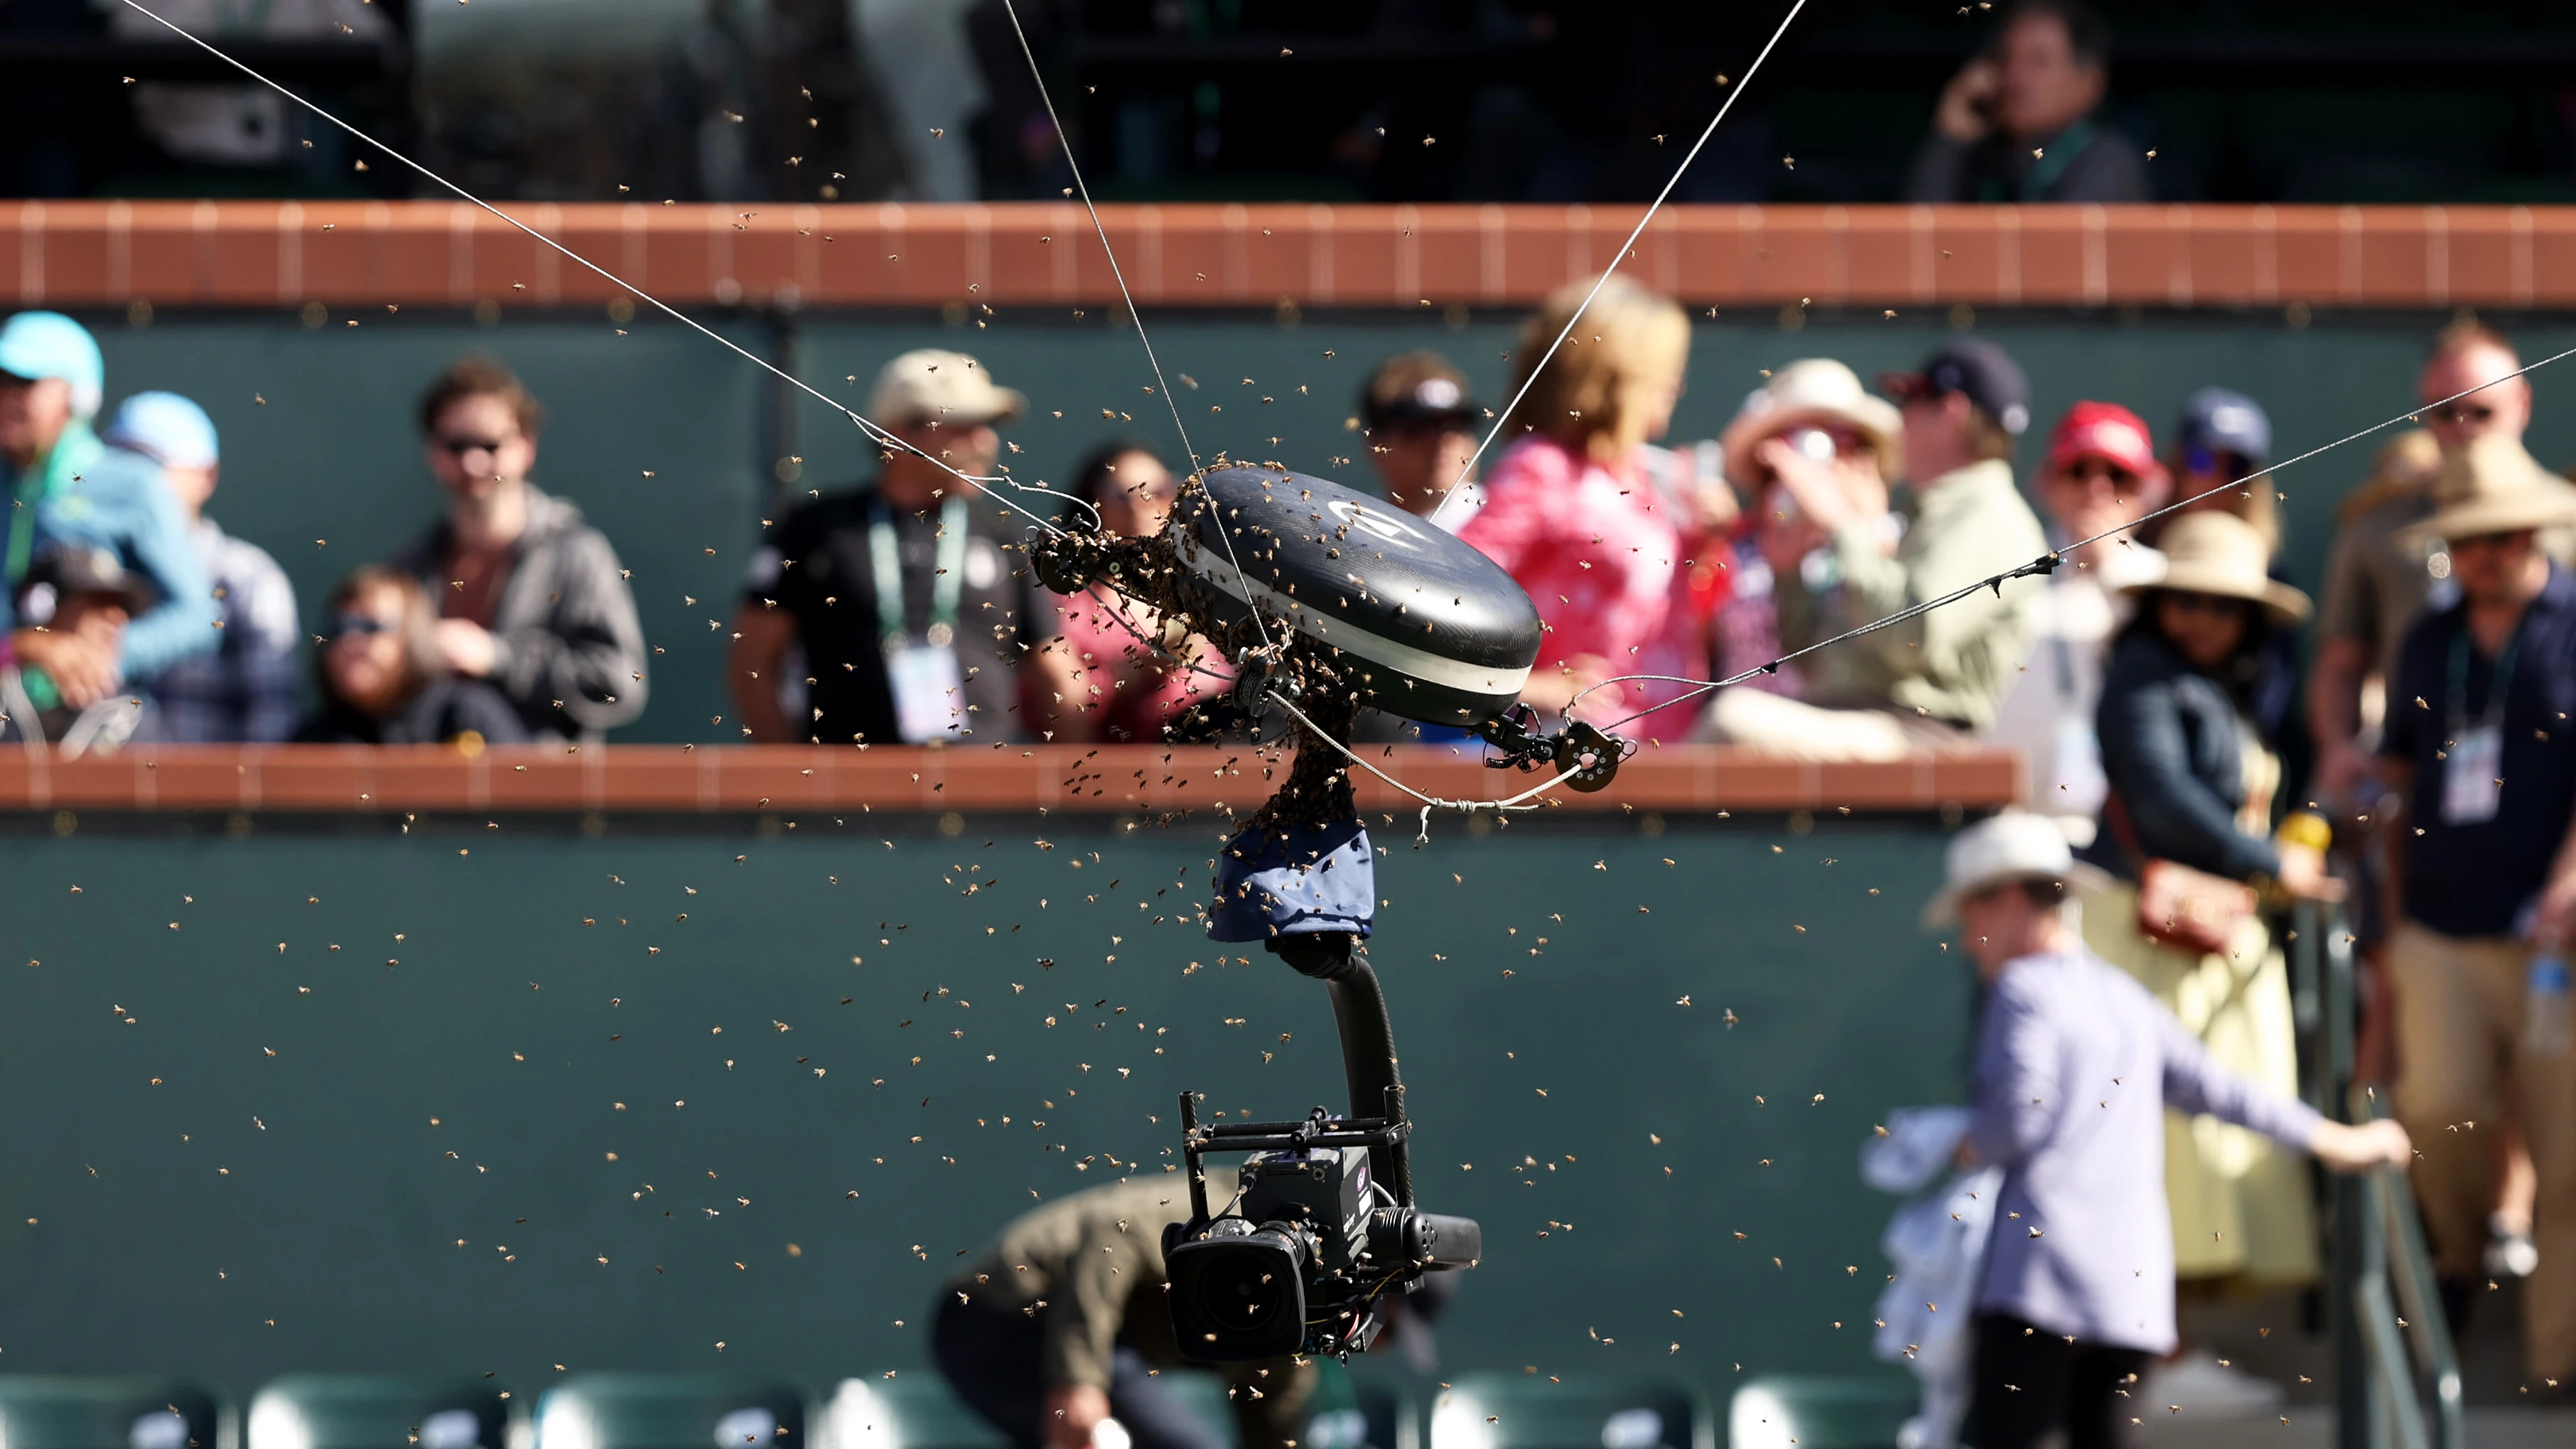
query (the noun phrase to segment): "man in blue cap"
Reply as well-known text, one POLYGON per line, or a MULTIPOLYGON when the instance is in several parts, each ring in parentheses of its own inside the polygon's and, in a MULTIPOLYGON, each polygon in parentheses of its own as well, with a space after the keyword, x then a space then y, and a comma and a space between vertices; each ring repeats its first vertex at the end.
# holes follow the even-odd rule
POLYGON ((168 739, 190 743, 272 742, 289 738, 298 724, 300 696, 296 667, 299 632, 295 596, 286 575, 266 550, 228 534, 202 512, 217 483, 220 450, 214 424, 198 403, 174 393, 151 390, 123 402, 103 435, 106 443, 159 463, 165 485, 186 522, 191 542, 212 580, 212 593, 223 616, 217 649, 181 660, 160 673, 152 685, 168 739))
POLYGON ((59 694, 60 702, 78 710, 105 698, 124 680, 148 681, 179 660, 215 647, 218 617, 206 572, 187 536, 184 519, 149 458, 107 447, 90 427, 103 398, 103 360, 94 338, 73 319, 51 312, 23 312, 0 324, 0 481, 12 498, 0 551, 0 649, 21 671, 31 695, 59 694), (98 637, 22 626, 12 603, 41 545, 77 545, 105 550, 150 582, 158 601, 126 629, 112 649, 98 637))

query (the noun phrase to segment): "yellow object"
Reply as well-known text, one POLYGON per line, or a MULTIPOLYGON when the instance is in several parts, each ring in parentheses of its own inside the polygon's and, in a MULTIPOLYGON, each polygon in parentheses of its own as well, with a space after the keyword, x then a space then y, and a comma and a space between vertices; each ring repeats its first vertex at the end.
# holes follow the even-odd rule
POLYGON ((2322 853, 2331 846, 2332 830, 2328 821, 2316 812, 2296 811, 2285 816, 2275 834, 2280 843, 2303 846, 2322 853))

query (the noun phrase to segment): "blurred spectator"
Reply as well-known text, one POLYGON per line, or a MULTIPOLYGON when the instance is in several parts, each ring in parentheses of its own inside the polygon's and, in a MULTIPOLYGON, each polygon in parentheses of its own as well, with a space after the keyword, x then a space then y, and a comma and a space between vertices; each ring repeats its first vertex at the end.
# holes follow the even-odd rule
MULTIPOLYGON (((44 545, 33 562, 17 598, 19 616, 35 627, 91 642, 112 658, 130 621, 149 608, 152 591, 108 550, 75 542, 44 545)), ((42 671, 0 664, 0 741, 17 741, 34 748, 50 743, 65 757, 113 754, 123 743, 165 739, 151 698, 140 690, 124 688, 81 707, 68 702, 42 671)))
POLYGON ((383 745, 456 744, 471 746, 528 742, 530 733, 509 701, 486 681, 458 677, 449 670, 438 632, 440 622, 423 587, 412 574, 372 564, 355 571, 333 590, 324 608, 331 632, 315 658, 323 706, 294 733, 296 742, 383 745))
POLYGON ((6 525, 5 584, 0 599, 15 600, 35 555, 44 544, 78 544, 105 550, 151 585, 158 600, 106 647, 107 636, 50 632, 3 619, 12 663, 47 676, 67 703, 78 709, 110 696, 122 682, 148 683, 177 660, 215 649, 218 614, 203 564, 190 541, 184 519, 149 458, 105 446, 90 425, 103 400, 103 361, 96 342, 79 324, 61 314, 25 311, 0 324, 0 471, 13 501, 6 525))
MULTIPOLYGON (((2317 848, 2272 838, 2269 816, 2277 765, 2253 735, 2245 710, 2268 631, 2295 627, 2310 611, 2306 596, 2269 578, 2261 535, 2233 514, 2203 511, 2183 517, 2164 533, 2165 570, 2153 584, 2125 586, 2139 597, 2138 614, 2115 641, 2098 712, 2099 745, 2110 790, 2089 856, 2120 881, 2085 912, 2082 931, 2091 949, 2144 984, 2223 1065, 2274 1092, 2296 1093, 2297 1069, 2286 964, 2257 911, 2255 885, 2272 884, 2296 897, 2338 896, 2317 848)), ((2164 1172, 2173 1212, 2175 1272, 2185 1278, 2235 1277, 2273 1283, 2304 1281, 2317 1266, 2305 1167, 2240 1129, 2197 1125, 2172 1137, 2164 1172)), ((2232 1377, 2210 1360, 2194 1366, 2195 1378, 2232 1377)))
MULTIPOLYGON (((2173 443, 2174 497, 2183 503, 2175 512, 2153 520, 2140 532, 2141 541, 2152 546, 2177 519, 2197 511, 2228 511, 2252 526, 2265 542, 2270 577, 2288 583, 2278 486, 2269 476, 2247 483, 2270 463, 2272 431, 2268 416, 2254 399, 2228 389, 2209 387, 2192 393, 2176 426, 2173 443)), ((2248 696, 2248 712, 2265 747, 2281 759, 2284 782, 2295 791, 2309 783, 2314 751, 2298 709, 2303 672, 2302 642, 2297 631, 2275 630, 2267 636, 2257 678, 2248 696)))
POLYGON ((1932 132, 1917 153, 1905 182, 1904 199, 1915 202, 2142 202, 2152 199, 2141 152, 2131 140, 2093 118, 2107 88, 2108 29, 2098 14, 2075 0, 2023 0, 2005 12, 1992 46, 1960 70, 1940 95, 1932 132))
MULTIPOLYGON (((1792 361, 1746 397, 1720 442, 1721 470, 1752 502, 1752 527, 1741 545, 1730 549, 1728 595, 1713 619, 1712 652, 1717 677, 1728 677, 1770 662, 1782 653, 1775 580, 1833 569, 1821 535, 1762 453, 1775 443, 1838 472, 1843 492, 1880 513, 1886 512, 1889 485, 1900 475, 1901 416, 1894 406, 1867 393, 1849 367, 1828 358, 1792 361)), ((1796 697, 1801 692, 1802 674, 1794 663, 1738 686, 1796 697)))
POLYGON ((1021 393, 997 385, 975 358, 926 348, 898 356, 881 369, 870 396, 868 415, 908 447, 883 449, 875 483, 820 497, 785 516, 757 550, 735 620, 731 687, 748 737, 763 743, 861 743, 1000 742, 1040 735, 1063 700, 1080 697, 1069 652, 1037 647, 1054 633, 1055 606, 1024 563, 1005 551, 1017 534, 961 475, 990 475, 1001 451, 997 425, 1019 417, 1027 405, 1021 393), (802 647, 806 718, 790 723, 782 707, 780 663, 802 647), (1033 699, 1047 701, 1039 720, 1020 719, 1024 670, 1033 699))
MULTIPOLYGON (((1530 595, 1549 630, 1522 698, 1543 710, 1566 711, 1580 693, 1615 677, 1646 674, 1698 679, 1707 666, 1705 642, 1689 605, 1687 571, 1695 522, 1675 515, 1644 477, 1640 449, 1667 429, 1688 360, 1690 324, 1680 307, 1622 276, 1612 276, 1583 313, 1582 326, 1531 381, 1529 372, 1584 301, 1580 284, 1555 293, 1521 329, 1513 391, 1530 382, 1522 407, 1522 435, 1498 457, 1485 482, 1486 503, 1459 530, 1461 537, 1503 566, 1530 595)), ((1632 680, 1589 695, 1581 716, 1603 725, 1683 698, 1688 686, 1661 680, 1632 680)), ((1642 715, 1627 728, 1638 738, 1671 740, 1688 732, 1691 709, 1676 707, 1642 715)))
POLYGON ((2047 545, 2066 561, 2021 599, 2030 645, 2020 672, 1999 706, 1991 737, 2022 749, 2028 762, 2023 805, 2059 824, 2075 847, 2090 846, 2107 791, 2095 721, 2111 641, 2133 612, 2127 589, 2160 577, 2164 558, 2123 529, 2166 503, 2171 479, 2154 454, 2147 425, 2136 414, 2114 404, 2087 401, 2075 404, 2056 426, 2035 490, 2047 519, 2047 545))
POLYGON ((2096 887, 2098 873, 2070 859, 2063 837, 2049 823, 2010 811, 1959 832, 1948 848, 1944 886, 1926 913, 1934 925, 1953 920, 1982 990, 1966 1156, 2004 1169, 1997 1220, 1975 1299, 1975 1384, 1964 1441, 1983 1449, 2033 1449, 2051 1443, 2094 1449, 2139 1444, 2140 1377, 2176 1346, 2175 1288, 2167 1254, 2182 1220, 2157 1190, 2188 1113, 2188 1127, 2252 1133, 2344 1172, 2408 1162, 2407 1132, 2391 1122, 2349 1126, 2324 1119, 2288 1090, 2238 1071, 2084 947, 2067 918, 2072 892, 2096 887))
MULTIPOLYGON (((329 127, 299 148, 310 122, 267 86, 234 82, 145 81, 127 87, 139 133, 161 152, 163 165, 234 174, 310 169, 308 152, 318 144, 335 161, 343 154, 329 127)), ((375 0, 153 0, 149 10, 191 35, 227 48, 246 40, 382 46, 395 37, 395 24, 375 0)), ((107 6, 109 32, 122 39, 160 45, 177 41, 168 26, 125 5, 107 6)))
MULTIPOLYGON (((1153 609, 1106 585, 1070 597, 1050 595, 1062 637, 1044 647, 1049 652, 1071 651, 1072 708, 1056 712, 1057 742, 1126 741, 1161 742, 1167 729, 1195 705, 1223 703, 1233 680, 1224 656, 1206 640, 1166 621, 1153 609), (1172 662, 1171 653, 1188 660, 1195 669, 1172 662)), ((1148 446, 1127 439, 1096 450, 1081 466, 1069 491, 1097 511, 1103 532, 1120 537, 1147 537, 1162 531, 1178 496, 1179 482, 1148 446)))
MULTIPOLYGON (((2329 559, 2317 656, 2309 689, 2310 721, 2318 752, 2315 792, 2322 801, 2348 811, 2368 811, 2377 792, 2369 748, 2382 701, 2370 682, 2386 679, 2407 628, 2428 602, 2444 607, 2456 597, 2440 542, 2406 531, 2434 510, 2434 487, 2411 468, 2392 475, 2383 452, 2382 479, 2347 505, 2329 559)), ((2426 427, 2447 461, 2476 438, 2501 437, 2517 449, 2532 412, 2532 393, 2511 343, 2489 328, 2470 323, 2451 326, 2438 335, 2418 380, 2426 427)), ((2543 543, 2564 564, 2566 530, 2552 530, 2543 543)))
POLYGON ((2278 557, 2283 542, 2275 487, 2268 482, 2258 487, 2237 486, 2269 464, 2273 432, 2267 414, 2253 399, 2225 388, 2208 387, 2192 393, 2176 426, 2172 447, 2173 493, 2183 506, 2140 531, 2149 544, 2176 518, 2202 509, 2231 512, 2256 529, 2272 557, 2278 557))
POLYGON ((194 401, 169 392, 144 392, 123 402, 103 437, 111 446, 138 453, 160 465, 166 486, 187 522, 191 540, 212 581, 212 593, 222 614, 217 649, 178 661, 156 676, 151 687, 169 738, 182 743, 273 742, 290 736, 300 713, 294 662, 300 639, 295 597, 286 576, 268 553, 251 543, 227 535, 202 509, 215 490, 219 468, 218 438, 211 420, 194 401))
POLYGON ((392 561, 437 601, 439 648, 448 670, 489 683, 507 698, 532 736, 593 741, 642 713, 647 693, 645 649, 635 605, 614 549, 573 504, 540 491, 527 479, 537 457, 541 409, 517 377, 495 359, 472 355, 453 364, 424 395, 418 414, 427 465, 447 496, 447 516, 392 561))
POLYGON ((2497 1150, 2490 1133, 2449 1131, 2456 1122, 2517 1119, 2540 1183, 2533 1228, 2538 1260, 2522 1291, 2529 1371, 2557 1383, 2576 1377, 2576 1049, 2571 1049, 2564 953, 2576 938, 2576 726, 2576 582, 2540 548, 2538 533, 2576 520, 2565 492, 2501 434, 2455 446, 2439 484, 2440 509, 2397 536, 2402 544, 2441 540, 2457 596, 2421 616, 2407 632, 2392 674, 2380 759, 2405 804, 2405 829, 2396 831, 2402 918, 2387 944, 2399 1068, 2395 1108, 2423 1146, 2414 1182, 2453 1321, 2483 1289, 2489 1211, 2497 1205, 2497 1150))
POLYGON ((1443 509, 1443 501, 1468 468, 1478 445, 1476 421, 1485 412, 1468 398, 1467 379, 1438 354, 1426 351, 1400 354, 1382 363, 1369 378, 1361 399, 1360 418, 1370 457, 1389 501, 1417 516, 1433 517, 1455 532, 1482 502, 1482 492, 1471 478, 1463 483, 1456 500, 1443 509))
MULTIPOLYGON (((1827 567, 1774 571, 1783 645, 1798 649, 2030 563, 2047 551, 2042 530, 2015 484, 2009 460, 2028 417, 2025 379, 2011 359, 1993 345, 1967 338, 1936 351, 1919 373, 1886 375, 1880 386, 1902 401, 1903 450, 1914 493, 1910 520, 1891 509, 1885 489, 1844 457, 1823 463, 1776 437, 1759 444, 1753 456, 1772 470, 1812 538, 1828 550, 1827 567)), ((1745 689, 1722 690, 1709 711, 1703 732, 1710 738, 1807 759, 1886 759, 1963 742, 1988 726, 2024 655, 2021 597, 2036 584, 1980 592, 1806 659, 1804 703, 1745 689)))

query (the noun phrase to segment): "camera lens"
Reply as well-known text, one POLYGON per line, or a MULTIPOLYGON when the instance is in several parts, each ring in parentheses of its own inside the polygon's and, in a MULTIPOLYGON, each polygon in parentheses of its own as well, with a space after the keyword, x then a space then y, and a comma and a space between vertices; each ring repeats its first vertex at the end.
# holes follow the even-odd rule
POLYGON ((1277 1252, 1252 1249, 1225 1254, 1209 1268, 1199 1285, 1200 1306, 1212 1321, 1236 1333, 1260 1333, 1290 1311, 1296 1291, 1291 1259, 1277 1252))
POLYGON ((1195 1358, 1214 1361, 1268 1357, 1295 1351, 1304 1338, 1303 1252, 1294 1235, 1273 1226, 1180 1245, 1170 1255, 1174 1325, 1185 1351, 1195 1358))

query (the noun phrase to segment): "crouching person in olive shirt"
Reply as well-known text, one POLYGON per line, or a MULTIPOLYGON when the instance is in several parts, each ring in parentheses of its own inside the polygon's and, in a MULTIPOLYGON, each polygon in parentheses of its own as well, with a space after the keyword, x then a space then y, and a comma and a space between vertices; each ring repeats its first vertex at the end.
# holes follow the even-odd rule
MULTIPOLYGON (((1076 1193, 1033 1210, 1014 1222, 942 1290, 933 1321, 933 1353, 940 1369, 956 1392, 1024 1449, 1087 1449, 1101 1420, 1115 1418, 1138 1449, 1223 1449, 1220 1435, 1190 1412, 1154 1373, 1184 1365, 1170 1324, 1163 1240, 1165 1225, 1184 1221, 1190 1212, 1187 1182, 1180 1174, 1152 1174, 1076 1193)), ((1285 1359, 1224 1365, 1243 1449, 1289 1449, 1301 1439, 1304 1410, 1315 1389, 1315 1368, 1285 1359)), ((1208 1168, 1210 1199, 1222 1202, 1236 1192, 1236 1169, 1208 1168)))

